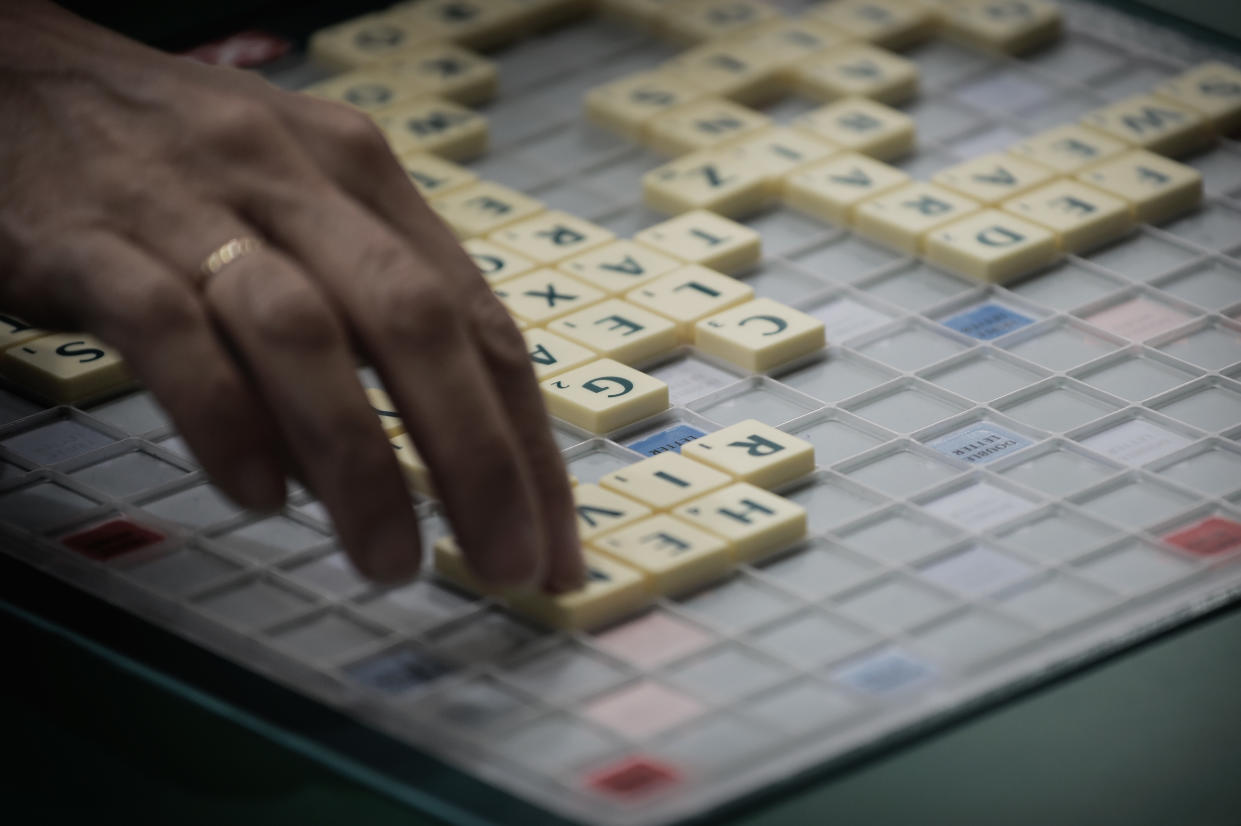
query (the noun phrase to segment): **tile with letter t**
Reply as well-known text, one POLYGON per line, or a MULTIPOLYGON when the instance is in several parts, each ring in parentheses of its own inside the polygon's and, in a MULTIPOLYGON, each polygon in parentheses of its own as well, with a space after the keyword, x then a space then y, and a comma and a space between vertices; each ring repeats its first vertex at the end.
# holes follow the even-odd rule
POLYGON ((662 594, 675 594, 686 591, 721 577, 733 567, 733 561, 726 540, 667 514, 657 514, 595 539, 592 544, 595 549, 636 569, 648 580, 650 591, 662 594))
POLYGON ((660 412, 668 407, 668 388, 665 383, 646 374, 613 360, 601 359, 543 381, 540 385, 550 414, 594 433, 608 432, 660 412))
POLYGON ((759 298, 698 321, 695 330, 695 344, 706 352, 753 371, 766 370, 824 347, 826 343, 825 324, 819 320, 770 299, 759 298))
POLYGON ((667 452, 635 463, 605 475, 600 481, 601 486, 625 495, 657 510, 668 510, 689 500, 736 481, 730 474, 685 457, 679 453, 667 452))
POLYGON ((748 483, 740 482, 708 494, 677 508, 672 514, 729 541, 735 561, 739 563, 750 562, 768 554, 786 548, 805 536, 807 528, 806 510, 796 503, 748 483))
POLYGON ((729 474, 739 480, 770 489, 811 473, 814 469, 814 448, 812 444, 755 419, 748 419, 715 432, 707 434, 682 449, 681 455, 729 474))

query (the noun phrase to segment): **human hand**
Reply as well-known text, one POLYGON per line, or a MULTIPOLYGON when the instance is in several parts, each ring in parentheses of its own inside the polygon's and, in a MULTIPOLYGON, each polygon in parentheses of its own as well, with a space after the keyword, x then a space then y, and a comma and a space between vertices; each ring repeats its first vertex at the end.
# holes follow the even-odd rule
POLYGON ((417 194, 370 119, 337 105, 278 90, 256 76, 167 56, 106 32, 39 0, 21 0, 0 7, 0 283, 0 306, 40 326, 90 331, 115 347, 168 411, 214 483, 242 505, 266 510, 283 501, 285 468, 295 467, 328 508, 350 557, 363 573, 378 580, 402 580, 418 571, 420 549, 416 521, 394 456, 356 378, 355 353, 375 366, 430 471, 458 541, 480 579, 499 584, 535 583, 557 592, 580 586, 583 572, 568 484, 520 333, 449 232, 417 194), (233 238, 262 240, 262 245, 205 278, 199 272, 208 256, 233 238))

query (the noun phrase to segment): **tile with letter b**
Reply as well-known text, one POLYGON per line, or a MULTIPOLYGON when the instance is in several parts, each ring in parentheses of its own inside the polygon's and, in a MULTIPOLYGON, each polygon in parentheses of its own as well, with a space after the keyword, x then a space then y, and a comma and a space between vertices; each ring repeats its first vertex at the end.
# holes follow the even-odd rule
POLYGON ((812 100, 829 101, 854 96, 867 98, 887 104, 900 104, 914 97, 918 89, 918 74, 916 64, 909 60, 875 47, 862 44, 854 44, 807 58, 792 68, 792 84, 797 93, 812 100))
POLYGON ((540 383, 548 410, 551 415, 595 433, 604 433, 658 413, 668 408, 668 386, 663 382, 614 360, 602 359, 565 372, 540 383))
POLYGON ((928 5, 906 0, 836 0, 810 8, 807 13, 808 17, 828 24, 852 36, 886 48, 897 49, 904 48, 927 38, 934 32, 936 19, 928 5))
POLYGON ((132 383, 131 376, 119 353, 93 336, 77 333, 56 333, 29 340, 9 347, 0 356, 0 376, 45 400, 61 404, 76 404, 121 390, 132 383))
POLYGON ((676 347, 678 343, 676 325, 669 319, 620 299, 610 298, 582 310, 554 320, 547 325, 548 330, 594 350, 601 356, 627 364, 633 364, 652 358, 676 347))
POLYGON ((498 74, 494 63, 475 53, 448 42, 434 42, 404 51, 385 60, 376 67, 400 82, 426 89, 425 93, 470 106, 481 104, 494 97, 498 86, 498 74))
POLYGON ((851 223, 856 206, 866 200, 911 182, 910 176, 901 170, 863 155, 850 152, 836 155, 792 174, 785 180, 784 201, 788 206, 826 222, 844 225, 851 223))
POLYGON ((643 230, 634 236, 635 241, 690 264, 698 264, 728 274, 744 271, 757 264, 761 256, 761 237, 757 231, 729 219, 705 210, 693 210, 643 230))
POLYGON ((791 545, 805 536, 807 527, 806 511, 800 505, 749 483, 740 482, 707 494, 676 509, 672 514, 722 538, 729 543, 735 563, 750 562, 791 545))
POLYGON ((550 265, 613 240, 615 236, 610 231, 565 212, 547 211, 506 226, 490 235, 489 239, 508 247, 539 264, 550 265))
POLYGON ((641 503, 595 484, 580 484, 573 487, 573 491, 579 536, 583 542, 621 527, 651 514, 651 509, 641 503))
POLYGON ((383 390, 379 388, 370 387, 365 389, 365 394, 372 409, 377 415, 386 436, 390 438, 397 436, 405 432, 405 427, 396 408, 395 404, 389 395, 383 390))
POLYGON ((476 175, 463 167, 432 154, 420 151, 403 153, 399 159, 403 168, 423 198, 431 198, 478 181, 476 175))
POLYGON ((1195 207, 1201 202, 1203 195, 1203 177, 1197 169, 1143 150, 1133 150, 1077 173, 1077 178, 1093 186, 1122 198, 1128 203, 1135 220, 1139 222, 1158 223, 1195 207))
POLYGON ((807 132, 789 127, 778 126, 770 128, 738 141, 728 147, 727 151, 733 157, 746 165, 759 171, 765 177, 766 199, 774 199, 780 196, 784 188, 784 177, 795 171, 839 152, 840 148, 826 139, 815 136, 807 132))
POLYGON ((388 107, 375 114, 375 120, 387 137, 395 153, 400 154, 415 151, 429 152, 451 160, 468 160, 478 157, 486 151, 489 133, 486 119, 481 115, 454 102, 433 98, 422 98, 388 107))
POLYGON ((532 325, 539 325, 601 301, 605 296, 602 292, 558 270, 543 268, 502 282, 493 288, 494 293, 515 317, 532 325))
POLYGON ((768 178, 764 170, 725 150, 715 149, 695 152, 682 156, 645 174, 642 179, 643 199, 647 206, 660 212, 673 215, 697 209, 704 209, 730 217, 743 217, 765 207, 769 195, 768 178))
POLYGON ((647 308, 671 320, 676 324, 677 334, 682 342, 692 343, 695 323, 703 318, 753 298, 754 290, 746 283, 699 265, 690 265, 673 271, 631 291, 625 297, 630 302, 647 308))
POLYGON ((472 238, 463 242, 462 247, 485 279, 491 283, 499 283, 535 269, 537 265, 531 260, 505 247, 482 238, 472 238))
POLYGON ((999 210, 988 209, 973 214, 944 227, 934 230, 925 237, 925 256, 927 261, 944 268, 988 283, 1002 283, 1033 271, 1054 261, 1060 255, 1055 235, 1048 229, 999 210))
POLYGON ((481 181, 443 194, 430 200, 430 205, 452 230, 459 240, 485 235, 515 221, 534 215, 546 209, 542 203, 517 191, 493 182, 481 181))
POLYGON ((532 328, 522 332, 537 380, 542 380, 597 359, 599 355, 591 349, 557 335, 542 328, 532 328))
POLYGON ((931 178, 933 183, 956 191, 988 205, 995 205, 1043 184, 1051 182, 1056 175, 1049 167, 1005 153, 992 153, 975 158, 942 170, 931 178))
POLYGON ((754 419, 748 419, 707 435, 682 448, 681 456, 706 464, 738 479, 770 490, 814 471, 814 448, 811 443, 754 419))
POLYGON ((1038 133, 1009 147, 1006 151, 1020 158, 1036 162, 1063 174, 1072 174, 1125 151, 1130 147, 1125 142, 1101 132, 1081 126, 1069 124, 1038 133))
POLYGON ((772 122, 766 116, 739 104, 719 98, 707 97, 655 116, 648 124, 643 140, 652 150, 666 156, 675 156, 698 150, 715 148, 770 126, 772 122))
POLYGON ((1019 54, 1055 40, 1060 34, 1062 23, 1061 13, 1057 5, 1047 0, 960 0, 946 6, 943 26, 948 36, 979 48, 1010 54, 1019 54))
POLYGON ((1198 112, 1208 119, 1217 134, 1226 135, 1233 133, 1241 124, 1241 70, 1219 61, 1211 61, 1199 65, 1155 87, 1153 91, 1158 96, 1171 99, 1198 112))
POLYGON ((648 581, 648 589, 655 593, 669 595, 687 591, 722 577, 732 568, 733 562, 726 540, 667 514, 659 514, 596 538, 591 545, 598 551, 638 570, 648 581))
POLYGON ((635 141, 642 139, 652 118, 658 115, 707 96, 703 90, 673 73, 656 71, 630 75, 594 88, 587 93, 585 103, 587 118, 596 124, 635 141))
POLYGON ((435 494, 429 469, 407 433, 402 433, 394 437, 390 437, 390 443, 395 451, 399 466, 408 486, 424 496, 435 498, 435 494))
POLYGON ((1203 146, 1212 140, 1213 134, 1205 118, 1194 110, 1173 100, 1152 95, 1137 95, 1107 106, 1088 114, 1082 118, 1082 124, 1112 136, 1134 147, 1166 155, 1181 155, 1203 146))
POLYGON ((641 285, 682 266, 681 260, 661 253, 651 248, 626 239, 616 240, 559 263, 558 267, 579 279, 611 295, 620 296, 641 285))
POLYGON ((786 92, 780 62, 767 51, 747 45, 734 39, 705 43, 684 52, 664 65, 661 70, 672 74, 687 81, 707 94, 730 99, 748 105, 758 105, 780 97, 786 92))
POLYGON ((885 105, 865 98, 844 98, 807 113, 796 120, 794 125, 846 149, 886 161, 907 154, 914 147, 915 127, 912 117, 885 105))
POLYGON ((1094 247, 1125 234, 1133 223, 1127 201, 1074 179, 1061 179, 1003 203, 1003 209, 1046 227, 1056 233, 1063 252, 1077 252, 1094 247))
POLYGON ((695 344, 703 351, 753 371, 766 370, 824 347, 826 343, 825 326, 822 321, 770 299, 760 298, 734 307, 699 321, 695 327, 695 344))
POLYGON ((667 510, 718 488, 731 484, 736 480, 728 473, 694 461, 678 453, 667 452, 635 463, 601 477, 599 485, 630 497, 656 510, 667 510))
POLYGON ((852 224, 859 233, 886 245, 912 255, 920 254, 926 233, 938 227, 978 210, 982 206, 978 201, 932 183, 915 182, 862 202, 855 208, 852 224))

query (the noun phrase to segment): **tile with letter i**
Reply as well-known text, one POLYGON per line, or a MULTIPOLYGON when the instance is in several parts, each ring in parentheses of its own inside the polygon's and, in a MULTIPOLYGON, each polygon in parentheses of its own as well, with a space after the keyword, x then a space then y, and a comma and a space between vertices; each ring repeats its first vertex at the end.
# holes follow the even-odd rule
POLYGON ((436 498, 429 469, 408 434, 402 433, 393 437, 389 440, 395 452, 399 467, 408 486, 420 494, 430 498, 436 498))
POLYGON ((580 484, 573 487, 573 491, 579 536, 582 541, 588 541, 598 536, 626 525, 651 514, 651 509, 629 498, 595 484, 580 484))
POLYGON ((542 380, 597 359, 599 355, 592 350, 541 328, 532 328, 522 332, 537 380, 542 380))
POLYGON ((864 97, 888 104, 898 104, 915 97, 918 89, 918 75, 916 63, 876 47, 858 44, 832 50, 806 59, 792 68, 792 85, 796 93, 815 100, 832 101, 851 96, 864 97))
POLYGON ((931 232, 925 240, 925 258, 931 263, 985 282, 1002 283, 1033 271, 1054 261, 1060 256, 1055 235, 1048 229, 999 210, 986 209, 931 232))
POLYGON ((653 151, 668 156, 676 156, 698 150, 720 147, 732 141, 770 126, 772 122, 766 116, 739 104, 713 97, 699 100, 656 116, 648 124, 643 140, 653 151))
POLYGON ((482 155, 487 149, 489 135, 486 120, 482 115, 453 102, 432 98, 424 98, 390 107, 375 114, 375 119, 389 140, 394 152, 401 154, 413 151, 427 151, 450 160, 469 160, 482 155))
POLYGON ((483 277, 489 282, 495 284, 528 272, 536 268, 535 262, 502 246, 480 238, 470 238, 461 245, 483 277))
POLYGON ((864 98, 848 98, 827 105, 799 117, 794 123, 796 127, 804 129, 843 148, 882 160, 892 159, 908 153, 913 149, 915 133, 913 118, 883 104, 864 98))
POLYGON ((829 24, 850 35, 886 48, 901 49, 923 40, 934 34, 935 17, 926 6, 907 0, 836 0, 812 6, 806 13, 808 18, 829 24))
POLYGON ((467 169, 430 153, 415 151, 402 154, 399 160, 409 178, 424 198, 431 198, 478 181, 477 175, 467 169))
POLYGON ((452 191, 431 199, 430 205, 449 226, 460 240, 484 235, 523 218, 532 216, 544 210, 542 203, 517 191, 492 182, 482 181, 452 191))
POLYGON ((675 270, 632 291, 625 296, 630 302, 647 308, 673 321, 677 326, 677 335, 684 343, 692 343, 695 324, 703 318, 752 299, 754 291, 748 284, 699 265, 692 265, 675 270))
POLYGON ((947 5, 943 25, 945 32, 949 37, 983 49, 1010 54, 1019 54, 1053 41, 1061 35, 1061 12, 1055 4, 1046 0, 960 0, 947 5))
POLYGON ((603 300, 606 295, 558 270, 543 268, 506 280, 493 287, 494 293, 514 316, 532 325, 540 325, 603 300))
POLYGON ((594 433, 608 432, 665 410, 668 406, 668 386, 663 382, 614 360, 602 359, 565 372, 540 383, 548 410, 551 415, 594 433))
POLYGON ((606 625, 643 609, 653 600, 654 595, 642 573, 610 556, 586 549, 583 554, 586 571, 586 585, 578 590, 554 596, 534 593, 512 594, 504 600, 510 609, 550 628, 569 630, 592 630, 606 625))
POLYGON ((811 165, 786 177, 784 189, 784 201, 788 206, 825 222, 841 225, 850 225, 857 205, 875 196, 909 183, 911 179, 907 173, 869 157, 849 152, 833 156, 822 162, 811 165))
POLYGON ((547 326, 548 330, 594 350, 601 356, 627 364, 642 362, 675 348, 679 344, 675 324, 667 318, 620 299, 610 298, 582 310, 552 321, 547 326))
POLYGON ((1203 177, 1197 169, 1143 150, 1133 150, 1077 173, 1077 178, 1091 185, 1124 199, 1129 205, 1135 220, 1139 222, 1157 223, 1196 207, 1203 198, 1203 177))
POLYGON ((0 351, 33 339, 48 335, 48 331, 34 327, 17 317, 5 314, 0 314, 0 351))
POLYGON ((1061 179, 1003 203, 1003 209, 1042 225, 1056 233, 1063 251, 1072 253, 1098 246, 1127 232, 1133 222, 1128 203, 1120 198, 1073 179, 1061 179))
POLYGON ((307 51, 314 62, 326 68, 341 71, 356 68, 379 61, 411 46, 436 39, 436 33, 420 27, 413 20, 389 13, 377 13, 351 19, 315 32, 310 39, 307 51))
POLYGON ((1051 182, 1057 175, 1052 170, 1032 161, 1023 160, 1009 153, 993 153, 975 158, 947 168, 935 174, 931 179, 933 183, 959 192, 987 205, 995 205, 1043 184, 1051 182))
POLYGON ((703 463, 731 475, 737 479, 764 488, 771 489, 809 474, 814 470, 814 448, 812 444, 754 419, 748 419, 704 436, 682 448, 681 456, 703 463))
POLYGON ((658 115, 707 96, 705 92, 685 79, 671 73, 655 71, 631 75, 591 89, 585 97, 586 116, 591 122, 635 141, 641 141, 651 120, 658 115))
POLYGON ((678 453, 666 452, 622 468, 602 477, 599 484, 603 487, 618 492, 658 511, 665 511, 736 481, 731 475, 702 463, 696 462, 678 453))
POLYGON ((728 544, 724 539, 667 514, 658 514, 597 538, 591 543, 594 549, 639 571, 647 579, 649 591, 663 595, 678 594, 720 578, 732 568, 733 561, 728 544))
POLYGON ((635 241, 688 263, 701 265, 728 274, 743 272, 757 264, 761 256, 761 237, 757 231, 706 210, 694 210, 648 228, 634 235, 635 241))
POLYGON ((426 89, 425 93, 469 106, 481 104, 494 97, 498 86, 498 73, 494 64, 481 56, 451 43, 437 42, 413 48, 387 59, 378 67, 405 83, 426 89))
POLYGON ((338 76, 315 83, 302 89, 303 93, 316 98, 345 104, 356 109, 370 113, 376 112, 388 106, 407 102, 432 93, 414 80, 402 80, 380 67, 350 71, 338 76))
POLYGON ((378 417, 382 428, 386 436, 390 438, 397 436, 405 432, 405 427, 391 397, 383 389, 370 387, 365 389, 365 394, 368 402, 378 417))
POLYGON ((807 528, 806 511, 800 505, 749 483, 740 482, 707 494, 676 509, 674 515, 727 541, 736 563, 750 562, 787 547, 805 536, 807 528))
POLYGON ((1092 112, 1082 118, 1082 124, 1116 138, 1134 147, 1172 156, 1185 154, 1209 143, 1214 136, 1205 117, 1189 107, 1172 100, 1152 95, 1137 95, 1092 112))
POLYGON ((668 214, 677 214, 696 209, 705 209, 730 217, 743 217, 767 206, 769 191, 768 178, 763 169, 749 163, 724 148, 690 153, 645 174, 642 179, 644 203, 650 208, 668 214))
POLYGON ((1197 66, 1155 87, 1153 91, 1158 96, 1171 99, 1198 112, 1208 119, 1215 133, 1219 135, 1230 135, 1241 126, 1241 70, 1219 61, 1212 61, 1197 66))
POLYGON ((915 182, 877 196, 858 205, 854 211, 852 224, 859 233, 896 249, 915 256, 921 252, 925 235, 933 229, 978 210, 982 206, 979 202, 932 183, 915 182))
POLYGON ((60 404, 78 404, 128 388, 133 383, 128 370, 117 351, 92 336, 78 333, 57 333, 33 339, 8 347, 0 356, 0 376, 42 399, 60 404))
POLYGON ((763 371, 820 349, 826 345, 825 324, 819 320, 770 299, 760 298, 734 307, 699 321, 695 327, 695 345, 705 352, 752 371, 763 371))
POLYGON ((611 295, 620 296, 635 288, 683 265, 679 259, 663 254, 651 248, 626 239, 611 242, 559 263, 558 267, 579 279, 611 295))
POLYGON ((686 80, 707 94, 727 98, 746 105, 758 105, 777 99, 785 94, 786 89, 779 62, 769 52, 730 39, 723 42, 709 42, 693 48, 664 64, 661 70, 686 80))
POLYGON ((1063 174, 1073 174, 1089 166, 1120 154, 1130 148, 1122 141, 1086 127, 1069 124, 1040 132, 1006 149, 1010 154, 1043 165, 1063 174))
POLYGON ((781 15, 770 4, 756 0, 686 0, 665 7, 660 13, 657 25, 659 33, 684 43, 694 43, 739 33, 764 22, 779 19, 781 15))
POLYGON ((610 231, 565 212, 547 211, 527 219, 509 225, 491 234, 489 239, 515 250, 538 264, 550 265, 613 240, 614 236, 610 231))
POLYGON ((765 200, 775 200, 783 194, 785 177, 797 170, 835 154, 840 151, 839 147, 827 140, 790 127, 773 127, 736 142, 727 149, 731 156, 747 166, 759 170, 764 178, 765 200))

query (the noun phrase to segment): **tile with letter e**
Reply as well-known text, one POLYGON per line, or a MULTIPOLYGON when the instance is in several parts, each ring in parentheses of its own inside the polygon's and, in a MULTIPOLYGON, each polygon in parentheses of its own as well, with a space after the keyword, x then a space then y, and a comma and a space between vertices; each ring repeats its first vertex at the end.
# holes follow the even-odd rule
POLYGON ((386 108, 374 115, 376 121, 387 137, 394 151, 398 154, 414 151, 430 152, 450 160, 470 160, 486 152, 489 134, 486 119, 481 115, 454 102, 432 98, 420 99, 386 108))
POLYGON ((586 94, 585 105, 587 119, 596 124, 635 141, 642 139, 653 117, 707 96, 705 92, 685 79, 668 72, 657 71, 630 75, 592 89, 586 94))
POLYGON ((634 236, 634 241, 690 264, 698 264, 728 274, 741 272, 757 264, 761 256, 761 237, 757 231, 731 220, 705 210, 694 210, 643 230, 634 236))
POLYGON ((1099 109, 1082 118, 1082 124, 1107 134, 1135 147, 1167 155, 1180 155, 1201 147, 1212 140, 1213 135, 1205 118, 1190 108, 1172 100, 1151 95, 1137 95, 1099 109))
POLYGON ((906 0, 836 0, 836 2, 819 4, 807 10, 807 18, 831 25, 853 37, 865 40, 885 48, 900 49, 925 39, 933 33, 936 21, 930 5, 906 0))
POLYGON ((435 494, 429 469, 408 434, 402 433, 395 436, 390 437, 390 443, 395 451, 399 467, 408 486, 424 496, 434 498, 435 494))
POLYGON ((668 388, 665 383, 614 360, 603 359, 565 372, 540 383, 549 414, 595 433, 607 432, 662 411, 668 407, 668 388))
POLYGON ((472 238, 465 241, 462 246, 484 278, 490 283, 498 283, 537 268, 535 262, 502 246, 482 238, 472 238))
POLYGON ((966 161, 943 170, 932 177, 933 183, 956 191, 988 205, 993 205, 1009 199, 1053 180, 1055 173, 1048 167, 1005 153, 992 153, 966 161))
POLYGON ((1201 202, 1203 195, 1203 179, 1201 173, 1192 167, 1143 150, 1135 150, 1120 155, 1078 173, 1077 178, 1091 185, 1124 199, 1129 205, 1135 221, 1157 223, 1191 209, 1201 202))
POLYGON ((961 0, 946 7, 943 26, 948 36, 979 48, 1011 54, 1019 54, 1055 40, 1061 32, 1061 12, 1057 5, 1047 0, 961 0))
POLYGON ((651 248, 626 239, 616 240, 559 263, 558 267, 579 279, 613 296, 621 296, 638 286, 682 266, 681 260, 659 252, 651 248))
POLYGON ((579 536, 582 541, 588 541, 598 536, 626 525, 651 514, 651 509, 635 500, 598 485, 592 484, 581 484, 574 486, 573 491, 579 536))
POLYGON ((1048 228, 1056 234, 1063 251, 1072 253, 1095 247, 1125 234, 1133 224, 1127 201, 1074 179, 1061 179, 1005 202, 1003 209, 1048 228))
POLYGON ((517 191, 492 182, 482 181, 459 188, 431 199, 430 205, 449 226, 460 240, 488 234, 508 224, 541 212, 545 208, 542 203, 517 191))
POLYGON ((597 359, 598 355, 595 351, 541 328, 533 328, 522 332, 537 380, 542 380, 597 359))
POLYGON ((901 170, 863 155, 852 153, 842 153, 793 173, 785 180, 784 199, 788 206, 826 222, 844 225, 850 224, 856 206, 867 199, 910 182, 910 176, 901 170))
POLYGON ((538 325, 601 301, 605 297, 602 292, 558 270, 543 268, 505 281, 493 287, 495 294, 514 316, 531 324, 538 325))
POLYGON ((772 123, 766 116, 739 104, 719 98, 707 97, 655 116, 647 126, 643 141, 654 151, 665 156, 675 156, 698 150, 718 147, 744 136, 769 127, 772 123))
POLYGON ((716 149, 690 153, 645 174, 642 179, 643 201, 649 208, 668 214, 676 214, 697 209, 705 209, 730 217, 743 217, 764 207, 768 199, 768 178, 764 170, 725 150, 716 149))
POLYGON ((597 538, 591 543, 595 549, 636 569, 647 579, 649 591, 661 594, 675 594, 686 591, 721 577, 734 566, 728 544, 724 539, 667 514, 658 514, 597 538))
POLYGON ((748 419, 704 436, 682 448, 681 455, 729 474, 739 480, 770 489, 811 473, 815 468, 813 444, 754 419, 748 419))
POLYGON ((861 234, 888 246, 913 255, 921 253, 924 236, 933 229, 977 211, 982 205, 973 199, 932 183, 915 182, 879 195, 861 203, 854 210, 852 225, 861 234))
POLYGON ((821 348, 826 344, 825 324, 819 320, 770 299, 759 298, 700 320, 695 327, 695 344, 706 352, 753 371, 766 370, 821 348))
POLYGON ((376 67, 388 73, 400 82, 425 89, 425 93, 470 106, 481 104, 495 96, 498 84, 498 72, 492 62, 468 50, 448 42, 435 42, 405 51, 386 59, 376 67))
POLYGON ((925 253, 928 262, 985 282, 1002 283, 1033 271, 1054 261, 1059 255, 1055 236, 1050 230, 998 210, 987 209, 931 232, 926 238, 925 253))
POLYGON ((735 562, 742 563, 752 561, 793 544, 805 535, 807 524, 805 509, 793 502, 749 483, 741 482, 705 495, 676 509, 672 514, 728 541, 735 562))
POLYGON ((1208 119, 1217 134, 1229 135, 1241 125, 1241 70, 1219 61, 1211 61, 1197 66, 1155 87, 1154 93, 1163 98, 1169 98, 1198 112, 1208 119))
POLYGON ((478 181, 478 177, 467 169, 433 154, 420 151, 413 151, 402 154, 400 160, 402 167, 421 195, 425 198, 431 198, 478 181))
POLYGON ((795 121, 795 125, 848 150, 861 153, 883 161, 907 154, 914 147, 915 127, 912 117, 883 104, 864 98, 845 98, 805 114, 795 121))
POLYGON ((549 322, 548 330, 594 350, 602 356, 627 364, 644 361, 674 348, 678 343, 676 325, 667 318, 620 299, 610 298, 584 309, 549 322))
POLYGON ((1007 151, 1020 158, 1041 164, 1063 174, 1073 174, 1089 166, 1120 154, 1130 148, 1125 142, 1098 131, 1081 126, 1069 124, 1038 133, 1009 147, 1007 151))
POLYGON ((627 293, 626 299, 632 303, 649 309, 676 323, 678 338, 688 343, 693 341, 695 325, 700 319, 754 298, 753 288, 743 282, 702 266, 690 265, 675 270, 627 293))
POLYGON ((729 154, 749 167, 760 171, 764 178, 766 191, 765 199, 770 200, 780 196, 784 187, 784 178, 795 170, 824 159, 840 151, 835 144, 804 131, 789 127, 777 126, 762 131, 750 137, 741 139, 728 147, 729 154))
POLYGON ((6 349, 0 357, 0 376, 45 400, 61 404, 77 404, 121 390, 132 383, 131 375, 118 352, 92 336, 75 333, 57 333, 29 340, 6 349))
POLYGON ((667 510, 706 493, 736 481, 730 474, 690 459, 679 453, 667 452, 630 465, 608 474, 600 479, 601 486, 623 494, 657 510, 667 510))
POLYGON ((610 231, 572 215, 558 211, 546 211, 534 216, 508 225, 490 235, 490 239, 514 250, 537 263, 550 265, 613 240, 614 236, 610 231))
POLYGON ((918 75, 916 63, 879 48, 862 44, 856 44, 833 50, 805 59, 796 65, 792 72, 794 88, 798 94, 814 100, 832 101, 851 96, 864 97, 887 104, 899 104, 915 96, 918 88, 918 75))

